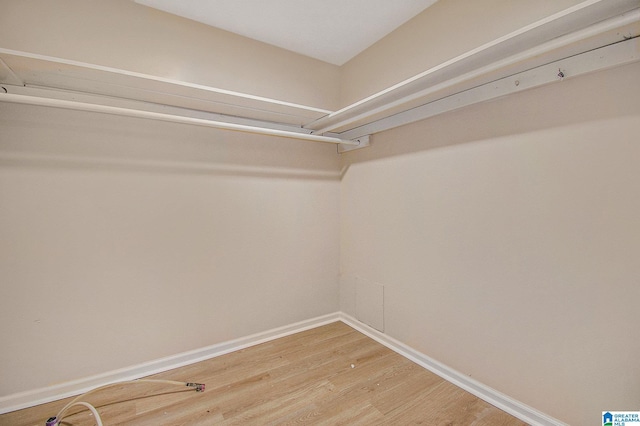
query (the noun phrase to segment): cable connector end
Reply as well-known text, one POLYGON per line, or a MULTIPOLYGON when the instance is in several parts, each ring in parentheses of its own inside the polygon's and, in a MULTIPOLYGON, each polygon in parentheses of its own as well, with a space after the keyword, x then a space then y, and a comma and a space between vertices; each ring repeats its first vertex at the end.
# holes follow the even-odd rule
POLYGON ((45 426, 56 426, 58 425, 58 421, 57 417, 53 416, 55 417, 50 417, 46 422, 45 426))
POLYGON ((204 392, 205 388, 205 384, 197 383, 186 383, 186 386, 195 388, 196 392, 204 392))

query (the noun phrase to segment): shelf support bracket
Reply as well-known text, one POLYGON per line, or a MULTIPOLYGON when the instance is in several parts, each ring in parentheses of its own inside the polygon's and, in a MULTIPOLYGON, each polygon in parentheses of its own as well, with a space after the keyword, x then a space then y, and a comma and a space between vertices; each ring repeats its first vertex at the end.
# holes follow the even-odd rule
POLYGON ((370 145, 370 135, 365 135, 352 140, 353 142, 357 142, 357 145, 345 144, 341 143, 337 145, 337 151, 341 154, 347 152, 371 146, 370 145))

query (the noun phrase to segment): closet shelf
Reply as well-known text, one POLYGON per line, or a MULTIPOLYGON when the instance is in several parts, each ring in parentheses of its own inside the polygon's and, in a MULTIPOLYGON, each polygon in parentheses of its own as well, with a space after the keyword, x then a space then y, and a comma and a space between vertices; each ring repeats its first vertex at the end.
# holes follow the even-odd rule
POLYGON ((638 36, 640 32, 640 3, 636 0, 588 0, 535 22, 426 70, 403 81, 314 121, 305 126, 320 133, 331 132, 352 134, 355 128, 403 113, 414 108, 533 69, 567 58, 638 36))
POLYGON ((0 70, 1 83, 53 89, 107 96, 119 99, 135 100, 187 109, 282 123, 299 126, 309 121, 324 116, 332 111, 322 109, 203 85, 76 61, 31 53, 0 48, 0 60, 4 70, 0 70))
MULTIPOLYGON (((565 59, 586 55, 584 60, 573 60, 569 77, 635 60, 637 56, 616 52, 610 62, 599 61, 596 68, 592 65, 594 58, 587 53, 601 48, 630 40, 640 35, 640 9, 638 0, 588 0, 533 23, 436 66, 339 110, 334 111, 207 86, 98 65, 7 49, 0 47, 0 83, 12 97, 0 96, 0 101, 27 103, 74 109, 87 105, 95 111, 101 109, 90 105, 104 106, 101 112, 116 113, 119 108, 124 115, 167 120, 172 116, 182 123, 251 131, 285 135, 289 137, 343 144, 344 148, 369 145, 365 136, 495 97, 497 92, 492 87, 503 86, 511 88, 498 92, 502 95, 524 89, 511 83, 520 76, 531 76, 533 70, 548 71, 565 59)), ((553 78, 535 78, 535 84, 527 87, 551 83, 553 78)))

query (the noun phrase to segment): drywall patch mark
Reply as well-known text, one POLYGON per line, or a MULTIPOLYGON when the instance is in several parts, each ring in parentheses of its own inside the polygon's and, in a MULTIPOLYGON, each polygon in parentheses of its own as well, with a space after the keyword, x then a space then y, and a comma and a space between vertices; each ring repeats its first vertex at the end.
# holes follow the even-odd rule
POLYGON ((374 328, 379 331, 384 332, 384 285, 359 277, 356 279, 356 316, 358 320, 374 328))

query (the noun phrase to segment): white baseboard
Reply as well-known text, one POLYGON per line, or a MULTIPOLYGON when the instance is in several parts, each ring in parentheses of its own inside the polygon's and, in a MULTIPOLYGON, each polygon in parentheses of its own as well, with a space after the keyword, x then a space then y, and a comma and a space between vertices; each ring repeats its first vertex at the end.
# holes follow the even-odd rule
POLYGON ((117 370, 64 383, 9 395, 0 398, 0 414, 9 412, 77 395, 84 393, 94 388, 116 382, 136 379, 202 361, 282 337, 341 320, 341 313, 330 314, 229 341, 159 359, 145 363, 117 370))
POLYGON ((340 313, 341 321, 410 360, 436 374, 444 379, 508 413, 532 426, 568 426, 568 425, 493 389, 445 365, 369 326, 346 314, 340 313))
POLYGON ((341 321, 412 361, 487 402, 533 426, 567 426, 566 424, 505 395, 447 366, 369 326, 344 313, 337 312, 241 338, 137 365, 56 385, 10 395, 0 398, 0 414, 17 410, 81 394, 97 387, 116 382, 136 379, 209 359, 245 348, 334 322, 341 321))

